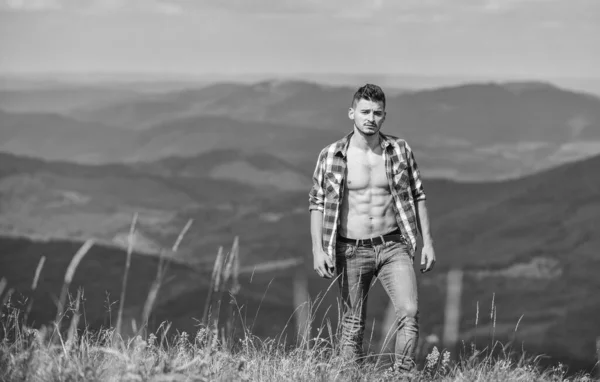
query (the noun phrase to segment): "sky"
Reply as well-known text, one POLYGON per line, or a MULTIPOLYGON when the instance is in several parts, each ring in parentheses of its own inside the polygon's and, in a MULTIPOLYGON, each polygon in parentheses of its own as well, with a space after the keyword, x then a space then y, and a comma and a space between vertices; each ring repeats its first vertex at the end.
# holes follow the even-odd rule
POLYGON ((0 0, 0 73, 103 73, 124 72, 186 74, 305 73, 391 73, 435 76, 456 75, 543 78, 567 77, 600 78, 600 0, 273 0, 0 0))

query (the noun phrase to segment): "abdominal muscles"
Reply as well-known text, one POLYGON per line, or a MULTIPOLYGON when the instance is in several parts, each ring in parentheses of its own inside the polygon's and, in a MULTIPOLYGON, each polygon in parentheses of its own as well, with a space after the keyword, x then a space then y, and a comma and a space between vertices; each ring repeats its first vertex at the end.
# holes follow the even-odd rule
POLYGON ((396 229, 397 225, 393 203, 393 198, 389 190, 388 184, 386 179, 375 179, 371 178, 369 182, 350 182, 346 185, 342 201, 340 216, 339 234, 347 238, 360 239, 383 235, 396 229))

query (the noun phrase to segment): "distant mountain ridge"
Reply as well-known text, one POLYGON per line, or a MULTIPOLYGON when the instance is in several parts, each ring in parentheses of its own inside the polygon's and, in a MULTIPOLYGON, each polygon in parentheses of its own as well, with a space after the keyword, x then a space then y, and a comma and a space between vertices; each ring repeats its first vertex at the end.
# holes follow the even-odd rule
POLYGON ((170 157, 151 162, 132 164, 133 167, 145 172, 170 177, 182 177, 224 179, 240 182, 262 188, 269 188, 273 187, 284 190, 297 190, 306 188, 310 181, 310 175, 302 168, 286 162, 270 154, 264 153, 248 153, 233 149, 224 149, 209 152, 192 157, 170 157))
MULTIPOLYGON (((310 171, 321 148, 348 133, 353 128, 346 114, 355 89, 296 81, 273 81, 249 84, 219 83, 197 88, 119 97, 110 102, 87 103, 79 108, 65 107, 60 117, 39 118, 39 113, 0 114, 0 136, 9 131, 13 141, 3 140, 2 151, 53 159, 92 163, 152 161, 171 156, 193 156, 213 151, 232 149, 271 155, 310 171), (11 127, 17 118, 19 126, 28 126, 22 132, 11 127), (86 133, 77 134, 78 127, 86 133)), ((513 83, 481 83, 391 94, 387 100, 388 115, 382 131, 405 138, 414 148, 424 174, 430 177, 447 177, 462 180, 489 180, 519 177, 564 163, 600 153, 600 98, 565 90, 549 84, 532 82, 513 83)), ((0 96, 0 110, 4 104, 0 96)))
POLYGON ((8 113, 0 110, 0 151, 52 160, 65 160, 82 163, 101 163, 111 156, 120 156, 122 151, 126 151, 135 135, 131 132, 104 125, 100 122, 81 122, 66 116, 54 113, 8 113))

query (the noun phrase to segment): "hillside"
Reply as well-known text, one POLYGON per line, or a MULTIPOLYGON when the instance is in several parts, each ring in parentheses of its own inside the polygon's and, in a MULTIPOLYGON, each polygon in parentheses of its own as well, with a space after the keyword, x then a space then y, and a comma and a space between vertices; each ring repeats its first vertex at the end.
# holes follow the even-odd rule
POLYGON ((229 117, 242 121, 265 122, 276 124, 317 128, 330 128, 334 121, 345 121, 344 115, 339 116, 334 110, 347 110, 348 97, 353 96, 349 88, 336 88, 298 81, 264 81, 255 84, 217 83, 201 88, 193 88, 170 93, 143 97, 123 102, 118 100, 107 106, 103 105, 98 107, 72 111, 72 115, 79 119, 87 121, 101 121, 116 126, 127 126, 138 129, 146 128, 169 120, 200 115, 229 117), (319 117, 326 117, 327 121, 321 121, 316 124, 307 124, 306 114, 311 115, 314 121, 316 109, 331 107, 333 102, 338 106, 326 114, 322 113, 319 117))
MULTIPOLYGON (((59 100, 68 96, 68 90, 57 88, 55 95, 48 89, 22 91, 14 94, 7 90, 0 99, 0 109, 21 110, 22 114, 5 113, 0 115, 0 134, 15 133, 11 125, 28 126, 18 136, 1 147, 2 151, 36 156, 46 159, 75 161, 96 164, 127 161, 152 161, 171 156, 194 156, 212 151, 236 149, 252 153, 266 153, 310 171, 318 151, 328 143, 338 139, 352 129, 346 114, 354 89, 297 81, 273 81, 250 84, 221 83, 159 92, 141 92, 105 99, 106 88, 99 87, 97 96, 88 88, 72 88, 72 99, 80 95, 83 103, 80 108, 59 100), (53 106, 51 95, 65 107, 53 106), (15 109, 14 103, 23 106, 15 109)), ((388 98, 388 114, 384 131, 407 139, 415 149, 422 169, 427 176, 472 181, 508 179, 523 176, 600 153, 600 100, 596 97, 559 88, 549 84, 519 82, 515 83, 480 83, 417 91, 391 92, 388 98)))
MULTIPOLYGON (((595 234, 600 214, 600 178, 597 174, 600 156, 514 181, 487 183, 458 183, 445 180, 425 179, 425 186, 439 262, 435 273, 420 276, 423 332, 441 335, 445 271, 458 267, 466 270, 461 329, 466 338, 477 335, 481 340, 491 333, 490 320, 481 318, 477 329, 474 324, 477 302, 484 311, 489 309, 493 293, 497 310, 496 338, 510 338, 520 317, 518 340, 571 364, 588 365, 593 355, 594 337, 588 334, 600 331, 596 318, 600 311, 600 306, 595 296, 600 287, 595 271, 600 264, 597 253, 600 243, 595 234)), ((34 237, 68 238, 75 241, 97 236, 113 248, 120 247, 110 238, 127 232, 132 213, 140 212, 139 232, 159 247, 169 247, 187 219, 194 218, 194 224, 181 246, 177 259, 205 272, 211 267, 218 246, 229 245, 234 236, 240 236, 242 266, 248 268, 282 259, 305 258, 311 296, 315 297, 329 286, 329 282, 317 278, 310 269, 310 244, 307 191, 261 191, 239 182, 181 176, 177 168, 184 170, 200 159, 176 158, 163 162, 153 171, 120 165, 102 166, 85 166, 4 155, 0 159, 0 183, 3 232, 34 237)), ((261 308, 259 317, 269 316, 271 322, 284 322, 291 316, 291 280, 298 270, 284 268, 277 271, 244 275, 244 289, 253 296, 268 295, 269 308, 261 308)), ((187 328, 194 324, 190 317, 199 317, 203 305, 194 303, 205 292, 200 284, 188 283, 181 286, 165 305, 164 316, 187 328)), ((23 257, 24 243, 15 248, 15 238, 2 240, 2 270, 10 275, 21 263, 13 259, 25 258, 29 268, 38 260, 23 257)), ((378 285, 370 297, 371 315, 368 327, 382 319, 388 299, 378 285)), ((36 243, 36 255, 56 256, 57 248, 36 243)), ((319 314, 324 314, 327 306, 337 304, 335 286, 326 296, 319 314)), ((260 157, 239 156, 255 166, 260 164, 260 157)), ((119 274, 114 262, 103 266, 109 273, 119 274)), ((74 253, 73 243, 69 250, 60 249, 59 253, 74 253)), ((272 334, 265 326, 260 333, 272 334)), ((222 158, 233 156, 223 152, 222 158)))
POLYGON ((59 114, 35 112, 25 113, 8 113, 0 110, 0 151, 27 156, 33 156, 50 160, 66 160, 82 163, 92 163, 105 162, 108 158, 121 156, 130 149, 132 140, 134 136, 131 132, 106 126, 100 122, 81 122, 59 114))
POLYGON ((177 119, 143 131, 138 134, 134 145, 137 149, 125 158, 128 162, 137 161, 152 161, 171 156, 194 156, 220 150, 235 150, 252 153, 264 153, 272 155, 291 163, 298 163, 305 164, 309 162, 313 168, 317 156, 324 145, 340 138, 339 134, 315 129, 306 129, 267 123, 249 121, 245 122, 222 116, 197 116, 193 117, 177 119))
POLYGON ((0 109, 17 113, 64 113, 92 106, 100 107, 117 102, 128 102, 140 97, 142 93, 130 89, 92 85, 85 85, 65 84, 58 81, 45 84, 24 84, 19 88, 3 87, 0 91, 0 109))
MULTIPOLYGON (((452 268, 462 268, 466 272, 463 291, 461 331, 466 338, 486 340, 492 331, 489 315, 493 293, 497 313, 496 338, 511 339, 518 321, 522 317, 516 339, 525 342, 525 348, 548 354, 571 365, 591 365, 594 361, 594 336, 600 329, 596 318, 600 312, 600 304, 595 296, 600 284, 594 272, 600 265, 598 254, 600 243, 595 232, 600 223, 600 179, 596 170, 600 165, 600 156, 516 181, 473 184, 464 184, 426 179, 425 184, 439 262, 435 273, 419 276, 422 310, 422 327, 425 333, 434 333, 441 337, 445 286, 445 272, 452 268), (474 327, 478 303, 480 308, 478 328, 474 327)), ((308 214, 301 220, 306 229, 298 229, 300 217, 284 215, 281 207, 271 204, 268 210, 280 219, 268 225, 261 226, 260 232, 265 232, 260 241, 274 244, 270 253, 275 257, 292 253, 305 257, 311 295, 315 297, 326 290, 330 283, 315 277, 310 268, 310 237, 308 231, 308 214)), ((366 327, 381 321, 388 298, 378 285, 370 296, 370 308, 373 315, 366 327)), ((305 194, 286 198, 285 206, 306 206, 305 194)), ((249 217, 232 225, 233 232, 242 232, 254 221, 249 217)), ((281 271, 272 277, 288 286, 293 273, 281 271)), ((323 307, 337 304, 335 288, 326 297, 323 307)), ((254 242, 245 235, 244 246, 252 246, 254 242)), ((269 290, 286 290, 272 286, 269 290)))
MULTIPOLYGON (((124 165, 84 166, 66 162, 48 162, 32 158, 25 158, 7 154, 0 154, 0 229, 3 235, 24 235, 39 238, 56 238, 82 240, 92 237, 107 244, 115 244, 115 240, 127 231, 134 213, 138 212, 140 234, 146 237, 148 252, 155 253, 158 247, 169 248, 180 230, 190 218, 195 219, 194 231, 200 233, 226 223, 247 212, 260 208, 261 193, 251 186, 225 180, 207 178, 163 177, 137 171, 124 165)), ((187 242, 182 255, 188 258, 197 252, 198 247, 187 242)), ((206 239, 201 235, 188 238, 200 244, 206 239)), ((206 258, 199 256, 194 260, 201 262, 206 258)))
POLYGON ((169 157, 151 162, 135 163, 130 166, 143 172, 168 177, 177 177, 223 179, 251 185, 260 188, 274 188, 282 190, 303 191, 310 182, 310 172, 305 168, 290 164, 283 160, 265 152, 250 153, 238 150, 231 149, 227 150, 216 150, 190 157, 169 157))
MULTIPOLYGON (((34 299, 30 316, 31 323, 36 327, 54 320, 56 312, 55 300, 60 294, 66 270, 73 256, 83 243, 79 242, 60 240, 39 241, 22 238, 8 238, 0 236, 0 278, 6 278, 8 288, 13 288, 15 292, 13 304, 18 306, 29 297, 34 299), (36 291, 31 293, 31 284, 41 255, 46 257, 36 291)), ((93 246, 79 264, 71 284, 70 293, 75 296, 78 288, 83 288, 84 296, 82 327, 87 326, 91 329, 115 325, 126 259, 126 254, 124 250, 97 244, 93 246)), ((175 328, 188 330, 193 333, 193 328, 201 318, 210 283, 210 268, 193 268, 175 261, 170 265, 156 302, 150 324, 154 331, 165 319, 173 322, 175 328), (195 314, 191 316, 180 308, 195 308, 195 314)), ((143 307, 152 283, 155 279, 158 265, 158 258, 133 253, 125 300, 124 333, 131 333, 131 323, 133 319, 139 325, 143 307)), ((239 303, 245 305, 249 316, 254 316, 260 307, 278 317, 289 316, 293 310, 284 300, 278 300, 273 294, 263 299, 264 285, 254 284, 245 287, 239 296, 239 303)), ((256 322, 256 335, 272 334, 273 329, 282 329, 285 322, 269 326, 256 322)))
MULTIPOLYGON (((599 118, 598 105, 600 100, 595 97, 562 89, 545 83, 480 83, 401 93, 387 98, 387 125, 391 131, 409 133, 411 139, 421 140, 423 136, 438 136, 467 139, 473 144, 493 144, 501 142, 546 141, 558 143, 574 138, 599 138, 598 122, 599 118)), ((90 112, 85 116, 92 121, 109 121, 130 105, 134 109, 147 103, 147 107, 135 113, 126 113, 130 119, 120 118, 119 125, 133 126, 137 123, 147 124, 149 120, 145 112, 151 114, 158 110, 171 108, 172 117, 180 117, 184 108, 188 108, 188 115, 202 115, 225 116, 244 121, 256 121, 295 126, 330 129, 341 132, 347 123, 346 113, 355 89, 320 85, 306 82, 272 80, 249 85, 215 84, 202 88, 171 94, 164 94, 146 101, 116 102, 113 106, 97 108, 94 114, 90 112), (162 97, 163 106, 159 104, 162 97)))
MULTIPOLYGON (((306 220, 307 197, 313 163, 307 164, 305 169, 300 169, 297 164, 288 164, 267 154, 252 154, 231 150, 190 157, 174 157, 141 164, 84 166, 68 162, 50 162, 0 153, 0 190, 1 200, 0 229, 4 234, 84 240, 89 236, 111 244, 128 229, 133 213, 139 213, 140 230, 151 253, 155 253, 157 247, 168 247, 179 230, 190 218, 195 220, 194 233, 187 240, 181 256, 193 262, 207 261, 205 257, 191 254, 212 252, 238 232, 245 243, 243 253, 249 264, 280 258, 292 258, 305 256, 308 231, 298 230, 298 223, 306 220), (280 237, 287 237, 282 243, 280 237)), ((427 187, 446 195, 456 195, 453 206, 433 201, 431 207, 435 214, 443 214, 473 200, 472 195, 503 195, 493 187, 481 187, 437 180, 427 187)))

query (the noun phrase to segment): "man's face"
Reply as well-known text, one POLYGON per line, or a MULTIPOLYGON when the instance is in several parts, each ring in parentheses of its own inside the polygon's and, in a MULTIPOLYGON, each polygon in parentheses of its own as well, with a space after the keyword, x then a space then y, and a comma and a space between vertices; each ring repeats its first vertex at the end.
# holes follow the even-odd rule
POLYGON ((355 127, 366 136, 371 136, 377 134, 381 128, 385 119, 386 114, 383 107, 383 103, 379 102, 376 102, 364 99, 360 99, 353 108, 350 108, 348 115, 354 122, 355 127))

